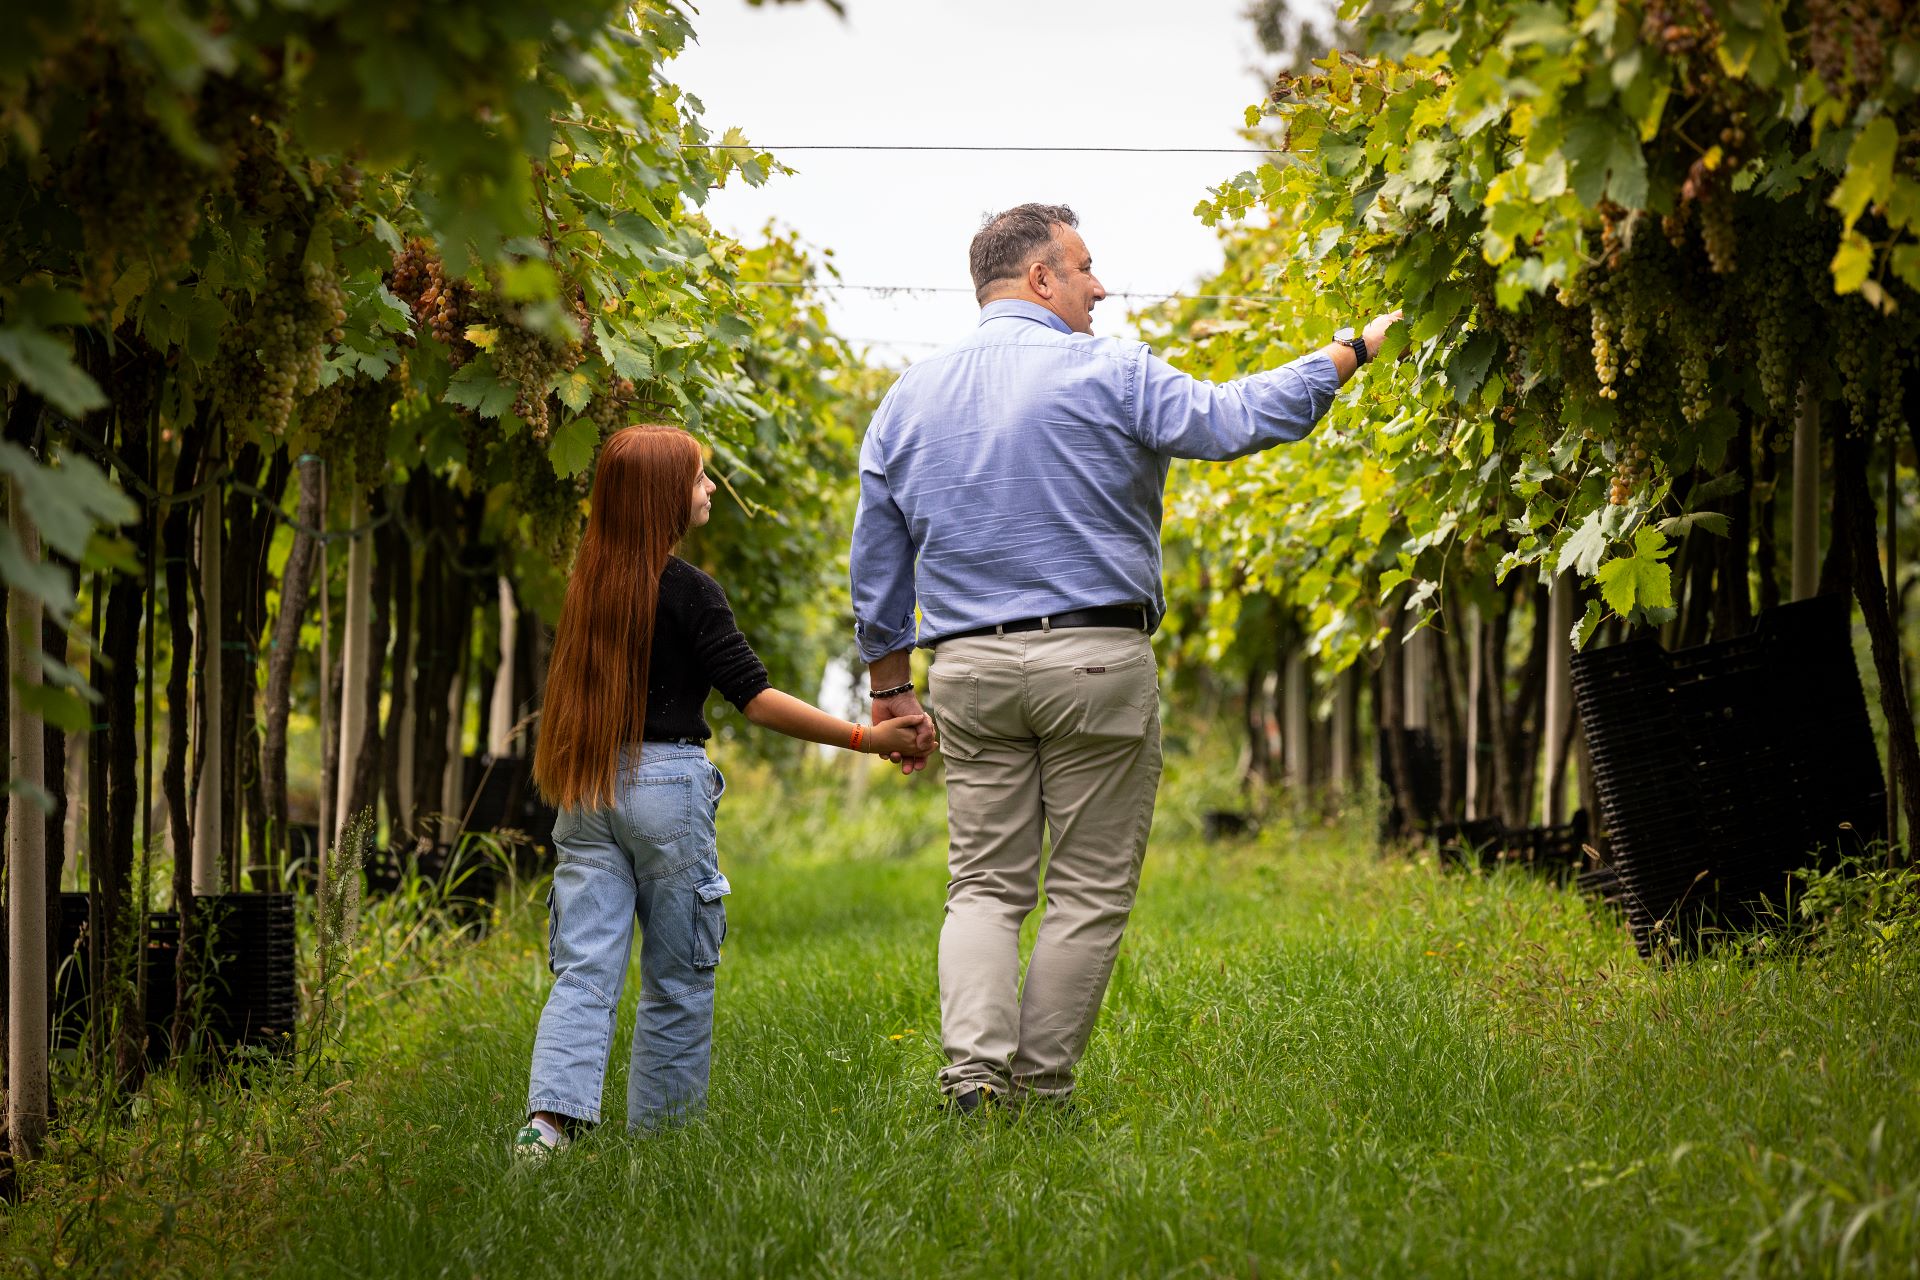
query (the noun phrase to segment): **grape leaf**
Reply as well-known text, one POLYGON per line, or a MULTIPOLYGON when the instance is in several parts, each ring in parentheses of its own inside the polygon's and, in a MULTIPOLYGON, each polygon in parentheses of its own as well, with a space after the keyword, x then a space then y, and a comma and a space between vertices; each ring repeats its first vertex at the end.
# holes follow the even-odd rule
POLYGON ((500 381, 479 359, 462 366, 449 380, 445 399, 450 403, 472 409, 484 418, 497 418, 513 404, 516 393, 513 387, 500 381))
POLYGON ((576 413, 582 412, 590 401, 593 391, 593 379, 585 368, 577 367, 571 371, 563 373, 557 378, 553 391, 567 408, 576 413))
POLYGON ((1583 577, 1591 576, 1604 557, 1610 541, 1602 525, 1605 507, 1590 513, 1563 545, 1555 565, 1556 572, 1565 573, 1571 569, 1583 577))
POLYGON ((1581 651, 1590 640, 1602 618, 1602 609, 1600 601, 1590 600, 1582 617, 1576 622, 1571 635, 1572 648, 1576 651, 1581 651))
POLYGON ((13 326, 0 327, 0 361, 24 384, 69 417, 77 418, 108 403, 107 398, 97 383, 74 363, 66 343, 44 331, 13 326))
POLYGON ((1616 559, 1600 567, 1596 575, 1604 601, 1620 616, 1628 616, 1634 608, 1656 609, 1672 607, 1674 603, 1671 586, 1671 567, 1662 562, 1672 550, 1664 536, 1654 529, 1644 527, 1636 532, 1634 554, 1616 559))
POLYGON ((590 418, 576 417, 555 430, 548 445, 548 455, 556 473, 561 479, 569 479, 585 470, 592 463, 599 441, 598 425, 590 418))
POLYGON ((1893 183, 1894 161, 1899 142, 1899 131, 1892 119, 1881 114, 1868 122, 1854 139, 1848 152, 1844 176, 1829 198, 1829 204, 1842 214, 1847 228, 1851 228, 1872 201, 1884 200, 1893 183))

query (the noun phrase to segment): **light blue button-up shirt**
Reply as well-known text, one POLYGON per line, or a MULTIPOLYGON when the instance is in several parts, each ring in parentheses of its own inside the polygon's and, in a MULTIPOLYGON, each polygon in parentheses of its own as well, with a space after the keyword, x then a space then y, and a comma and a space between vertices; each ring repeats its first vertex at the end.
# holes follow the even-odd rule
POLYGON ((1165 611, 1160 540, 1164 488, 1171 457, 1225 460, 1305 437, 1329 408, 1340 384, 1332 360, 1316 352, 1271 371, 1220 384, 1195 380, 1152 354, 1144 344, 1078 334, 1046 308, 1018 299, 986 304, 972 336, 909 367, 881 403, 860 450, 861 496, 851 542, 851 585, 859 648, 866 661, 984 626, 1105 605, 1145 603, 1156 628, 1165 611), (915 599, 923 619, 916 638, 915 599))

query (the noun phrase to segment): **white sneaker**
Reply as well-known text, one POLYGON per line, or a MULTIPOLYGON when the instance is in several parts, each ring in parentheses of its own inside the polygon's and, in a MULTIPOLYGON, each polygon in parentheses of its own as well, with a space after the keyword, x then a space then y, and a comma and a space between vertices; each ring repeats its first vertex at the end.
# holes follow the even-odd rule
POLYGON ((542 1120, 534 1119, 521 1129, 514 1138, 511 1150, 516 1160, 538 1162, 565 1148, 570 1144, 570 1140, 565 1133, 542 1120))

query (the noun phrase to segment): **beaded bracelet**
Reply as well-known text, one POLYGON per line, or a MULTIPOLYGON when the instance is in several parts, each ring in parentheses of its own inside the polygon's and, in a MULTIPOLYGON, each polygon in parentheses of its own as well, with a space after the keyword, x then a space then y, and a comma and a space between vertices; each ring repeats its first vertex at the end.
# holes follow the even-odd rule
POLYGON ((884 690, 870 690, 870 699, 879 700, 914 692, 914 684, 910 681, 899 686, 884 690))

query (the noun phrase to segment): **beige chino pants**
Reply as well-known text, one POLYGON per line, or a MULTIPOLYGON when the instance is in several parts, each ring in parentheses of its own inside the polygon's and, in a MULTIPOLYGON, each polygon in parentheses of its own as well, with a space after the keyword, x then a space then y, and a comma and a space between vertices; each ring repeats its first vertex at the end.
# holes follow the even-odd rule
POLYGON ((930 674, 930 694, 945 759, 950 831, 950 879, 939 953, 943 1045, 950 1061, 939 1080, 949 1094, 984 1085, 1063 1097, 1072 1090, 1074 1067, 1084 1053, 1135 897, 1161 770, 1157 669, 1148 637, 1136 630, 1077 628, 952 640, 938 645, 930 674), (1040 901, 1043 833, 1052 839, 1045 871, 1046 908, 1021 987, 1019 955, 1020 926, 1040 901))

